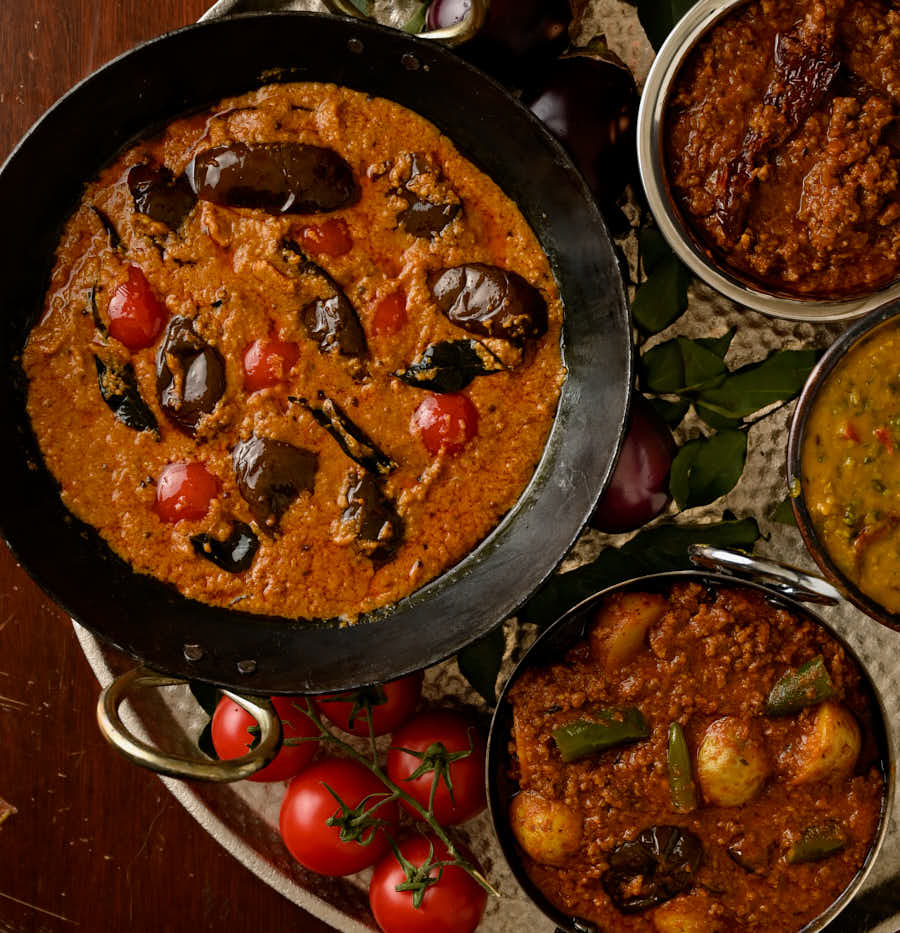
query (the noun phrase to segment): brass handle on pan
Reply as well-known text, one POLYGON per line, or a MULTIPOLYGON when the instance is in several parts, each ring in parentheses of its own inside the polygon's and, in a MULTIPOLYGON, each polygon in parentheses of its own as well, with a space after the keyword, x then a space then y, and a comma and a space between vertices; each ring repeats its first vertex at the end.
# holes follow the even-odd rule
POLYGON ((140 665, 116 679, 103 690, 98 700, 97 717, 99 728, 105 739, 119 752, 133 763, 170 777, 210 782, 225 783, 245 779, 266 765, 275 757, 282 744, 281 721, 270 700, 261 698, 251 698, 225 690, 221 691, 256 719, 260 729, 259 743, 243 757, 224 761, 213 761, 162 752, 133 735, 119 717, 119 705, 133 693, 140 689, 187 684, 185 680, 160 674, 140 665))
POLYGON ((736 551, 705 545, 690 545, 689 554, 692 563, 703 568, 743 577, 764 585, 798 601, 830 605, 836 605, 843 599, 842 594, 832 585, 819 577, 780 561, 755 557, 736 551))
MULTIPOLYGON (((418 34, 419 38, 428 39, 441 42, 450 46, 459 45, 474 37, 483 25, 487 16, 490 0, 471 0, 471 6, 465 17, 457 23, 446 28, 427 31, 418 34)), ((333 13, 368 20, 372 19, 360 11, 351 0, 323 0, 326 7, 333 13)))

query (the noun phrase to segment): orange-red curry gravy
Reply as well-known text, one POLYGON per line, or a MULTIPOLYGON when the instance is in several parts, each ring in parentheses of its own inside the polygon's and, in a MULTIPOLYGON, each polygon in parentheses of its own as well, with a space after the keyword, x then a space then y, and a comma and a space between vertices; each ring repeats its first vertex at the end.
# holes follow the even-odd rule
POLYGON ((552 423, 564 374, 559 350, 562 306, 546 257, 517 207, 427 121, 397 104, 329 84, 272 85, 223 103, 212 112, 175 121, 159 136, 132 147, 90 184, 62 236, 43 313, 24 350, 32 424, 68 509, 99 530, 111 547, 137 570, 174 584, 183 594, 212 604, 292 617, 346 617, 394 602, 435 577, 471 550, 514 504, 532 475, 552 423))

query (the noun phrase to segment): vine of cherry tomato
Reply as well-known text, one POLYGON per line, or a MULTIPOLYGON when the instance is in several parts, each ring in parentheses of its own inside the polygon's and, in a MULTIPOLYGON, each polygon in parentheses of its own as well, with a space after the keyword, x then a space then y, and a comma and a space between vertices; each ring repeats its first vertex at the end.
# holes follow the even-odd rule
MULTIPOLYGON (((276 757, 270 764, 251 775, 248 780, 256 782, 273 782, 286 780, 297 774, 311 762, 317 747, 315 742, 307 741, 292 744, 292 740, 319 736, 319 731, 302 709, 304 699, 293 700, 288 697, 272 697, 272 702, 281 720, 284 741, 276 757)), ((213 747, 221 759, 234 759, 246 754, 254 745, 256 738, 251 730, 256 724, 252 716, 228 697, 222 697, 213 714, 211 728, 213 747)))

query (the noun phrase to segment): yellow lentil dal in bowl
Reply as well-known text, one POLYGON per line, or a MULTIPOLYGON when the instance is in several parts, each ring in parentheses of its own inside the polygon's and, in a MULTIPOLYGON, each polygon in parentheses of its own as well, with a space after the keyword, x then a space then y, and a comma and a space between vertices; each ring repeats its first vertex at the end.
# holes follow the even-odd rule
POLYGON ((826 575, 862 610, 891 627, 900 628, 900 322, 897 303, 874 311, 834 342, 810 377, 795 411, 788 447, 788 472, 796 519, 810 552, 826 575))

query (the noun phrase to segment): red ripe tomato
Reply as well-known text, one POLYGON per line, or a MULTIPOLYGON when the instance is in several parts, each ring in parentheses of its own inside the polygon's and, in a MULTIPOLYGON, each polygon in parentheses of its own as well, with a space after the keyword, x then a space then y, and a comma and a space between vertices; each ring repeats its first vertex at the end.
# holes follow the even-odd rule
MULTIPOLYGON (((485 741, 478 727, 465 717, 451 710, 434 710, 421 713, 393 733, 386 764, 388 777, 427 810, 436 774, 437 787, 434 797, 434 817, 444 826, 462 823, 482 811, 486 805, 485 786, 485 741)), ((401 801, 405 809, 417 816, 412 807, 401 801)))
POLYGON ((339 218, 333 218, 316 225, 305 226, 299 231, 300 239, 305 250, 316 254, 334 257, 344 255, 352 249, 353 243, 353 238, 345 221, 339 218))
POLYGON ((374 735, 379 736, 393 731, 410 717, 418 704, 424 675, 421 671, 382 685, 318 697, 314 701, 318 711, 332 723, 344 731, 357 736, 369 736, 369 727, 365 709, 371 710, 372 723, 374 735))
POLYGON ((297 861, 310 870, 324 875, 339 876, 355 873, 373 864, 390 848, 385 831, 396 837, 399 813, 395 802, 377 804, 390 796, 390 792, 366 767, 352 760, 328 757, 310 766, 291 781, 281 806, 280 829, 284 843, 297 861), (341 832, 352 833, 355 827, 358 840, 341 841, 341 832), (385 820, 385 825, 372 826, 375 820, 385 820))
POLYGON ((156 296, 143 273, 139 267, 131 265, 128 270, 128 279, 116 288, 108 307, 110 335, 133 351, 141 349, 151 345, 162 330, 169 316, 167 308, 156 296))
MULTIPOLYGON (((258 782, 271 782, 287 780, 307 766, 315 754, 317 743, 308 741, 292 745, 290 741, 303 737, 314 737, 319 735, 319 730, 303 711, 306 702, 305 698, 273 697, 272 702, 281 720, 284 740, 282 746, 274 760, 268 765, 250 776, 248 780, 258 782)), ((226 696, 221 698, 212 717, 211 734, 213 745, 220 758, 224 760, 237 758, 247 753, 255 744, 257 738, 251 730, 256 724, 252 716, 226 696)))
POLYGON ((201 463, 192 461, 179 461, 166 466, 157 480, 155 511, 163 521, 175 523, 180 520, 195 520, 203 518, 208 512, 210 501, 218 494, 219 485, 217 478, 206 469, 201 463))
MULTIPOLYGON (((400 842, 399 849, 404 859, 420 870, 418 879, 424 886, 424 895, 418 907, 414 904, 415 890, 398 891, 397 887, 408 881, 407 873, 393 853, 386 854, 374 868, 369 889, 370 906, 379 926, 384 933, 472 933, 479 924, 486 906, 487 893, 464 869, 454 866, 426 868, 429 864, 451 859, 447 848, 437 837, 417 835, 400 842)), ((470 861, 468 853, 463 854, 470 861)))
POLYGON ((296 343, 280 341, 273 338, 259 338, 249 345, 244 352, 243 359, 244 381, 245 388, 250 392, 274 386, 286 379, 289 372, 296 363, 299 356, 299 350, 296 343))
POLYGON ((406 305, 406 293, 401 289, 382 298, 376 304, 371 325, 374 336, 389 336, 397 333, 407 324, 406 305))
POLYGON ((438 395, 430 395, 425 398, 413 414, 411 426, 411 433, 419 433, 425 446, 432 455, 438 454, 443 448, 449 455, 461 451, 468 441, 477 434, 478 422, 478 411, 468 397, 462 394, 449 393, 438 395))

